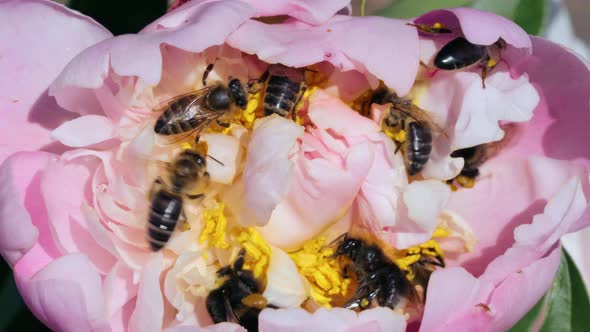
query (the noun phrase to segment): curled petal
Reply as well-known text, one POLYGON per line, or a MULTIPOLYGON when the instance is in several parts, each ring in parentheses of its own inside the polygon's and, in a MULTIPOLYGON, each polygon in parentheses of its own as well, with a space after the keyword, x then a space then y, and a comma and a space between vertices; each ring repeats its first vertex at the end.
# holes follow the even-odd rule
POLYGON ((247 162, 244 171, 244 198, 248 208, 250 208, 258 219, 257 223, 262 224, 267 222, 278 203, 282 200, 289 190, 293 169, 293 162, 289 160, 292 149, 296 147, 296 139, 303 135, 303 128, 289 120, 276 116, 272 116, 257 121, 248 148, 247 162))
MULTIPOLYGON (((50 256, 57 254, 51 239, 51 235, 46 232, 40 232, 38 227, 47 224, 47 216, 44 204, 40 194, 39 181, 40 175, 48 163, 54 158, 51 154, 41 152, 23 153, 10 156, 0 167, 0 253, 9 264, 13 266, 27 252, 38 242, 44 243, 50 256), (14 227, 16 223, 20 227, 14 227)), ((45 226, 42 231, 47 230, 45 226)))
POLYGON ((53 99, 47 96, 46 89, 68 62, 82 50, 112 35, 109 32, 91 19, 54 2, 25 0, 27 1, 3 1, 0 5, 0 45, 10 45, 10 51, 3 52, 0 62, 0 70, 4 77, 0 81, 0 108, 4 117, 0 125, 0 162, 16 151, 38 149, 53 143, 50 137, 51 129, 72 118, 71 114, 58 107, 53 99), (15 141, 15 137, 22 138, 15 141))
POLYGON ((84 255, 80 254, 72 254, 58 258, 50 263, 30 278, 22 275, 20 269, 20 261, 15 267, 15 278, 20 292, 31 311, 45 324, 53 330, 64 331, 108 331, 108 324, 104 317, 104 300, 100 275, 84 255))
POLYGON ((68 147, 82 147, 92 145, 103 142, 115 137, 115 129, 111 120, 106 117, 97 115, 86 115, 66 122, 61 125, 52 132, 52 137, 68 147))
POLYGON ((450 9, 438 10, 432 11, 415 19, 417 23, 432 24, 438 22, 442 23, 451 29, 460 27, 467 40, 474 44, 483 45, 491 45, 501 38, 514 47, 531 49, 531 40, 527 33, 515 23, 506 18, 492 13, 471 8, 452 8, 450 9))
POLYGON ((378 133, 380 129, 375 122, 368 119, 355 112, 343 112, 348 107, 344 103, 323 91, 319 90, 310 97, 310 104, 308 112, 309 117, 317 128, 325 130, 333 130, 339 134, 345 136, 363 136, 378 133), (352 122, 356 125, 351 126, 352 122))
MULTIPOLYGON (((87 49, 72 60, 50 86, 49 94, 55 97, 59 105, 73 112, 81 114, 101 114, 102 110, 92 90, 102 87, 111 70, 119 76, 138 76, 144 83, 155 85, 160 81, 162 74, 162 63, 161 44, 167 44, 191 52, 201 52, 211 46, 223 44, 228 35, 255 13, 253 8, 241 1, 216 1, 218 2, 198 3, 193 6, 180 8, 179 12, 187 11, 182 20, 174 20, 164 27, 156 20, 157 34, 149 31, 135 35, 123 35, 108 39, 87 49), (212 26, 218 27, 215 29, 208 29, 212 26), (225 22, 221 26, 218 22, 225 22), (209 31, 204 35, 202 31, 209 31)), ((108 114, 112 118, 119 118, 117 114, 108 114)))
POLYGON ((405 21, 388 19, 377 17, 355 17, 337 16, 320 26, 312 26, 298 22, 288 22, 277 26, 251 20, 246 22, 228 38, 228 44, 247 53, 256 55, 262 60, 269 63, 280 63, 294 67, 302 67, 325 61, 329 62, 341 71, 357 70, 363 73, 369 73, 383 80, 385 84, 394 89, 401 95, 408 94, 418 71, 418 40, 416 30, 405 25, 405 21), (249 38, 254 34, 258 38, 249 38), (372 31, 369 35, 366 31, 372 31))
POLYGON ((209 157, 207 163, 207 170, 211 176, 211 180, 218 183, 227 184, 232 184, 236 174, 240 156, 241 158, 240 143, 237 138, 231 136, 219 134, 205 134, 201 136, 202 140, 208 143, 208 152, 209 157))
POLYGON ((134 332, 146 332, 155 330, 161 330, 163 322, 164 310, 164 306, 162 294, 160 288, 160 275, 163 268, 163 257, 160 252, 152 256, 143 270, 140 282, 140 285, 137 297, 135 310, 131 317, 129 331, 134 332))

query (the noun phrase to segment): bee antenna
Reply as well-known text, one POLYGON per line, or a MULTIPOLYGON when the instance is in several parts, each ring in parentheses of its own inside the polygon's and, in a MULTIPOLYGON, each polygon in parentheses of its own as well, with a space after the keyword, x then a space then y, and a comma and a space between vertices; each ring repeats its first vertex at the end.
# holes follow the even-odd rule
POLYGON ((344 240, 348 239, 348 233, 343 233, 332 241, 330 242, 329 246, 333 245, 334 244, 340 240, 342 239, 344 240))
POLYGON ((207 157, 213 160, 218 163, 222 166, 225 166, 222 162, 215 158, 209 155, 207 155, 207 157))

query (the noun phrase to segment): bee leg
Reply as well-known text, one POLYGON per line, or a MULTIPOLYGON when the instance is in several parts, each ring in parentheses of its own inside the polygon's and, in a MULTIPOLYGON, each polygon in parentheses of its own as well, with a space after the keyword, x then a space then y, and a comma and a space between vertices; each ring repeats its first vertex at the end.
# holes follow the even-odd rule
POLYGON ((225 128, 229 128, 231 124, 228 122, 227 122, 217 119, 216 122, 219 126, 225 128))
POLYGON ((202 193, 201 194, 197 194, 191 195, 192 194, 187 194, 186 197, 191 200, 201 199, 206 195, 202 193))
POLYGON ((296 119, 296 112, 297 106, 302 100, 306 90, 307 90, 307 86, 305 82, 302 82, 298 97, 297 98, 294 104, 293 109, 291 113, 292 120, 295 121, 296 119))
POLYGON ((191 229, 191 225, 188 223, 188 219, 186 217, 184 210, 183 210, 180 215, 178 223, 178 227, 181 232, 183 232, 187 231, 191 229))
POLYGON ((490 69, 489 68, 487 65, 483 65, 482 70, 481 77, 482 81, 482 85, 483 89, 486 89, 485 80, 488 74, 490 69))
POLYGON ((209 64, 206 68, 203 74, 202 81, 203 86, 204 86, 208 85, 206 83, 208 76, 213 69, 214 68, 214 64, 209 64))

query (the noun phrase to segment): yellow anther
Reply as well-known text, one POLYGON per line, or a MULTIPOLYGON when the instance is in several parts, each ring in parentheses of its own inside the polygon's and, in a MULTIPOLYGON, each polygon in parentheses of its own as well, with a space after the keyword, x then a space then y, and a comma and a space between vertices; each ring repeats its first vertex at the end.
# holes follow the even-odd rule
POLYGON ((224 203, 219 203, 216 207, 205 211, 203 217, 205 226, 199 238, 199 243, 203 245, 206 241, 208 246, 212 246, 218 248, 225 249, 229 248, 229 244, 226 240, 227 219, 223 213, 224 207, 224 203))
POLYGON ((246 261, 245 268, 251 270, 256 278, 263 277, 264 276, 269 264, 269 259, 271 252, 271 248, 262 237, 258 231, 253 228, 241 228, 236 238, 237 240, 246 251, 246 261))
POLYGON ((443 228, 439 226, 440 227, 437 227, 433 233, 433 238, 444 238, 449 236, 450 235, 450 231, 446 228, 443 228))
POLYGON ((318 303, 328 308, 333 296, 337 294, 346 295, 351 280, 342 278, 340 265, 338 260, 332 257, 334 250, 325 246, 325 237, 320 237, 306 242, 300 250, 290 254, 290 256, 293 260, 298 268, 300 273, 308 280, 311 285, 310 296, 318 303))

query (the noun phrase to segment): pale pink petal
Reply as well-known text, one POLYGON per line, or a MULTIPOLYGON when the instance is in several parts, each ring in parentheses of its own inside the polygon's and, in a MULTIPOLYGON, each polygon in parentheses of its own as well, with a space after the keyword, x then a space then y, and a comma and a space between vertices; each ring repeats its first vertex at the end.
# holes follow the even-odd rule
POLYGON ((137 295, 138 285, 133 282, 133 276, 134 272, 121 261, 115 264, 110 272, 105 276, 103 283, 103 287, 105 299, 105 311, 106 317, 110 319, 117 312, 122 309, 124 305, 137 295))
POLYGON ((84 147, 100 143, 116 137, 114 125, 111 120, 106 117, 97 115, 88 115, 86 116, 82 116, 64 123, 55 129, 51 134, 52 137, 68 147, 84 147))
POLYGON ((0 70, 3 74, 0 80, 0 109, 3 115, 0 126, 0 162, 13 152, 43 148, 57 148, 51 146, 50 131, 63 122, 71 119, 72 115, 59 108, 53 99, 47 96, 46 89, 68 62, 82 50, 112 35, 94 21, 55 2, 26 0, 24 1, 3 1, 0 5, 0 45, 5 45, 0 61, 0 70))
MULTIPOLYGON (((199 4, 193 7, 182 8, 178 11, 187 10, 187 15, 182 20, 174 21, 164 28, 158 24, 158 31, 149 31, 135 35, 123 35, 112 38, 87 49, 70 62, 49 89, 50 95, 55 96, 59 105, 73 112, 81 114, 93 114, 101 112, 101 107, 90 89, 100 88, 108 75, 110 69, 119 76, 138 76, 144 83, 155 85, 160 81, 162 72, 162 58, 160 46, 166 44, 191 52, 200 52, 211 46, 223 44, 227 36, 246 20, 254 14, 254 10, 248 5, 240 1, 219 1, 199 4), (212 25, 217 28, 211 30, 212 25)), ((115 118, 119 116, 109 115, 115 118)))
POLYGON ((342 9, 349 5, 350 0, 327 0, 323 1, 303 0, 246 0, 251 6, 255 8, 257 12, 256 16, 265 16, 288 15, 301 21, 315 25, 321 24, 329 19, 342 9))
POLYGON ((267 280, 266 286, 263 295, 269 303, 281 308, 291 308, 298 307, 308 298, 308 291, 303 278, 299 273, 295 264, 289 256, 285 252, 278 248, 272 246, 272 251, 266 276, 267 280))
POLYGON ((30 278, 20 275, 20 262, 15 267, 15 278, 20 292, 31 311, 44 323, 53 330, 64 331, 109 331, 108 324, 104 316, 104 299, 100 276, 85 256, 80 254, 71 254, 57 259, 50 263, 30 278))
POLYGON ((135 311, 132 315, 129 325, 129 331, 134 332, 147 332, 156 330, 158 331, 162 329, 164 310, 164 304, 161 290, 160 289, 160 275, 163 269, 163 257, 161 253, 157 253, 152 255, 142 272, 136 303, 135 311))
POLYGON ((590 167, 590 150, 586 144, 590 139, 590 132, 587 125, 590 121, 590 92, 587 87, 590 83, 590 71, 587 64, 574 54, 561 46, 533 36, 533 54, 531 58, 520 70, 527 73, 531 82, 537 87, 542 97, 541 102, 535 111, 533 119, 524 126, 520 127, 518 139, 502 153, 508 156, 520 156, 524 154, 540 154, 560 160, 578 160, 590 167))
POLYGON ((307 160, 301 150, 298 157, 288 195, 275 209, 268 224, 260 229, 261 233, 267 241, 281 248, 287 248, 294 247, 317 234, 341 218, 352 204, 368 172, 371 165, 367 160, 372 160, 374 152, 372 146, 366 142, 351 146, 343 165, 333 163, 326 159, 318 158, 307 160))
POLYGON ((225 323, 220 323, 212 325, 205 327, 183 326, 178 326, 171 328, 165 330, 165 332, 246 332, 246 329, 237 324, 224 322, 225 323))
POLYGON ((572 177, 578 176, 587 187, 588 179, 588 171, 581 166, 572 165, 571 163, 539 157, 533 157, 528 160, 498 157, 487 162, 480 169, 481 173, 474 187, 469 189, 461 189, 451 195, 447 209, 454 212, 470 225, 478 242, 474 251, 462 255, 458 261, 450 264, 460 264, 475 275, 479 275, 492 260, 500 255, 513 244, 513 230, 522 224, 530 223, 535 215, 541 213, 547 201, 561 189, 572 177), (493 204, 490 204, 490 198, 493 198, 493 204), (514 183, 520 184, 515 187, 514 183))
POLYGON ((427 24, 432 24, 436 22, 442 23, 451 29, 460 27, 467 40, 474 44, 483 45, 490 45, 496 42, 500 38, 504 39, 507 43, 517 48, 531 48, 531 40, 527 33, 515 23, 506 18, 493 13, 470 8, 449 8, 451 9, 438 10, 432 11, 415 19, 416 22, 427 24))
POLYGON ((378 133, 380 129, 375 122, 368 119, 355 112, 347 112, 342 110, 349 108, 345 103, 320 89, 310 97, 310 103, 308 111, 308 116, 317 128, 325 130, 330 129, 343 136, 363 136, 378 133), (350 125, 354 122, 354 126, 350 125))
POLYGON ((248 148, 246 165, 244 171, 244 199, 248 208, 252 210, 257 219, 256 224, 263 224, 267 222, 276 206, 285 196, 289 190, 293 172, 293 162, 288 159, 292 149, 296 147, 296 139, 303 135, 303 128, 292 121, 278 116, 272 116, 257 121, 248 148))
POLYGON ((356 331, 405 331, 406 326, 406 322, 404 317, 388 308, 377 307, 377 308, 366 310, 358 314, 353 311, 341 308, 335 308, 330 310, 320 309, 313 314, 301 309, 266 309, 262 311, 259 317, 259 331, 264 332, 273 331, 282 332, 311 331, 315 332, 324 331, 342 332, 347 331, 351 332, 356 331))
POLYGON ((586 286, 590 285, 590 256, 585 253, 590 252, 590 228, 587 228, 580 231, 566 235, 562 239, 562 245, 568 252, 578 268, 586 286))
POLYGON ((42 171, 55 156, 48 153, 39 152, 23 153, 15 154, 5 160, 0 167, 0 252, 4 259, 13 267, 19 259, 37 243, 43 243, 48 255, 57 257, 57 252, 47 228, 47 215, 40 191, 39 181, 42 171))
POLYGON ((205 134, 201 136, 202 140, 208 143, 208 155, 212 157, 207 159, 207 170, 211 177, 211 181, 224 184, 232 184, 237 172, 237 168, 239 165, 241 155, 240 147, 240 143, 236 137, 219 134, 205 134))
POLYGON ((386 85, 394 89, 401 95, 408 94, 418 71, 418 55, 419 51, 417 33, 415 29, 405 25, 405 21, 388 19, 377 17, 357 17, 337 16, 320 26, 313 26, 298 22, 290 22, 278 25, 267 24, 253 20, 247 21, 227 39, 228 44, 249 54, 254 54, 267 63, 281 63, 288 66, 301 67, 325 61, 329 62, 342 71, 356 70, 365 73, 369 73, 384 81, 386 85), (255 34, 258 38, 249 38, 255 34))
POLYGON ((93 200, 93 189, 91 185, 91 180, 97 167, 101 164, 101 160, 96 157, 97 152, 89 152, 85 155, 79 151, 62 155, 61 160, 50 163, 46 168, 41 180, 41 190, 47 209, 51 233, 57 245, 65 253, 82 252, 86 254, 101 273, 108 273, 115 262, 115 258, 92 238, 91 234, 88 230, 82 210, 82 204, 90 206, 93 200))

